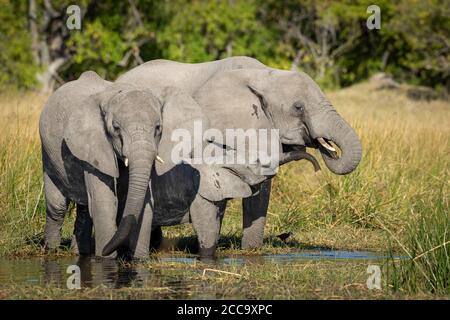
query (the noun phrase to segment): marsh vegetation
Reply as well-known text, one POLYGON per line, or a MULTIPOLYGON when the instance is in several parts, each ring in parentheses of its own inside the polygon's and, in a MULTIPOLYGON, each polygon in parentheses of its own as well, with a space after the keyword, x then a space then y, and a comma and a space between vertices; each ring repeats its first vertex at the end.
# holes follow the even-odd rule
MULTIPOLYGON (((450 173, 450 103, 438 100, 427 102, 410 100, 402 88, 391 90, 375 90, 373 84, 365 82, 342 90, 327 92, 327 96, 339 112, 356 130, 362 141, 363 159, 356 171, 348 176, 336 176, 327 171, 322 162, 322 171, 315 173, 309 163, 291 163, 282 167, 275 179, 269 211, 264 248, 253 252, 244 252, 239 249, 242 229, 241 201, 232 201, 228 206, 223 225, 219 255, 259 255, 297 252, 307 248, 320 248, 346 250, 367 250, 404 257, 404 259, 387 259, 380 263, 383 271, 383 291, 370 291, 365 287, 367 262, 338 263, 331 261, 296 262, 289 264, 266 263, 222 266, 218 267, 244 276, 219 275, 202 278, 205 283, 220 289, 216 297, 232 297, 237 294, 247 298, 352 298, 423 297, 437 298, 450 296, 450 220, 449 195, 450 173), (293 232, 285 244, 275 236, 284 232, 293 232)), ((46 99, 33 93, 7 92, 0 96, 0 125, 2 132, 0 139, 0 256, 17 259, 31 256, 52 259, 72 256, 68 249, 49 254, 42 251, 42 242, 45 219, 45 201, 43 195, 40 143, 37 130, 39 113, 46 99)), ((28 286, 0 283, 0 298, 73 298, 130 298, 157 297, 158 291, 145 287, 115 289, 102 287, 69 293, 65 288, 28 286)), ((143 262, 142 268, 179 272, 185 279, 200 277, 205 266, 200 263, 192 264, 153 262, 143 262)), ((171 239, 177 239, 179 251, 169 254, 185 254, 192 248, 193 232, 190 224, 164 228, 164 235, 171 239)), ((64 238, 69 240, 73 231, 74 213, 72 209, 65 221, 63 229, 64 238)), ((166 250, 170 250, 173 242, 166 242, 166 250)))

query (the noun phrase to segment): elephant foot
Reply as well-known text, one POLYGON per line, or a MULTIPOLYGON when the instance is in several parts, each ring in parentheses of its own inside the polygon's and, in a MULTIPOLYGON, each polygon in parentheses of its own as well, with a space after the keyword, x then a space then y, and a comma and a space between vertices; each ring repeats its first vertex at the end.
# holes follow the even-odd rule
POLYGON ((46 254, 56 254, 59 250, 59 246, 50 246, 46 244, 45 244, 43 249, 42 252, 46 254))
POLYGON ((212 246, 214 247, 206 248, 200 248, 199 251, 199 256, 202 257, 213 257, 215 256, 216 246, 212 246))
POLYGON ((214 245, 213 247, 207 248, 200 248, 199 251, 199 255, 198 260, 202 262, 203 263, 212 264, 210 263, 215 263, 217 260, 217 258, 215 254, 216 250, 216 248, 214 245))
POLYGON ((44 246, 45 250, 57 250, 61 245, 61 235, 60 228, 61 224, 59 220, 56 222, 48 218, 45 227, 45 235, 44 246))
POLYGON ((50 236, 46 235, 44 243, 44 249, 49 252, 56 251, 60 248, 61 244, 61 239, 59 235, 57 236, 50 236))

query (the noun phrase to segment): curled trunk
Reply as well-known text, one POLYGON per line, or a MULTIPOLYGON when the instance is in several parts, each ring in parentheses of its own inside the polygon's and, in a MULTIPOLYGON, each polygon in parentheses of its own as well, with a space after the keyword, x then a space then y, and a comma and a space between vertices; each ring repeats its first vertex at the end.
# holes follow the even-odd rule
POLYGON ((344 175, 349 173, 356 169, 361 159, 362 153, 362 149, 360 141, 356 133, 351 126, 336 113, 334 112, 329 114, 327 121, 327 127, 331 129, 328 134, 322 136, 332 141, 338 146, 341 151, 340 157, 334 157, 321 148, 320 150, 324 161, 329 170, 338 175, 344 175))
POLYGON ((280 159, 279 165, 281 166, 282 165, 288 163, 292 161, 296 161, 304 159, 308 161, 313 165, 314 169, 316 172, 320 170, 321 169, 319 164, 317 160, 310 154, 303 150, 294 150, 296 151, 292 151, 286 152, 281 154, 280 159))

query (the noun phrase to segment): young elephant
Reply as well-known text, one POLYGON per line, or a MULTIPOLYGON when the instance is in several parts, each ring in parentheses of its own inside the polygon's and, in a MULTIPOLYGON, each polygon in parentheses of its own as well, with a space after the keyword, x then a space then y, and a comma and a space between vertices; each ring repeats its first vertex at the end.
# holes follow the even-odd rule
POLYGON ((48 248, 56 248, 60 245, 62 224, 69 201, 76 203, 77 211, 75 230, 75 244, 80 254, 90 254, 90 242, 93 224, 95 232, 95 254, 100 257, 105 246, 115 233, 118 200, 116 194, 116 181, 119 176, 119 163, 129 167, 129 178, 128 193, 121 225, 124 230, 138 230, 138 217, 142 210, 161 132, 161 104, 149 90, 136 89, 133 85, 115 84, 105 81, 93 72, 84 72, 78 80, 67 83, 57 90, 49 99, 42 112, 40 119, 40 134, 42 146, 45 194, 47 205, 46 212, 45 243, 48 248))

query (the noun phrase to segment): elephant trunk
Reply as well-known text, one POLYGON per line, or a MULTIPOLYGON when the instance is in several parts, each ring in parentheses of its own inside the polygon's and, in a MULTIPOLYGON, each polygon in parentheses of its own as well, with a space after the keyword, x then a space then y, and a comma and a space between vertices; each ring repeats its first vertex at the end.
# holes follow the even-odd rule
POLYGON ((153 163, 156 156, 155 146, 151 141, 150 136, 147 132, 139 130, 131 134, 132 138, 128 157, 129 165, 129 181, 128 192, 123 216, 119 225, 118 229, 113 237, 103 249, 102 254, 105 256, 109 255, 127 242, 132 231, 137 224, 139 219, 139 215, 142 211, 149 182, 153 163))
POLYGON ((328 113, 328 118, 326 122, 328 128, 332 128, 327 132, 329 134, 319 135, 315 138, 325 137, 329 140, 333 141, 339 148, 341 151, 340 157, 336 157, 329 153, 326 149, 321 147, 320 150, 324 161, 329 170, 338 175, 344 175, 350 173, 355 170, 361 160, 362 150, 361 144, 359 139, 352 127, 333 110, 333 112, 328 113))

